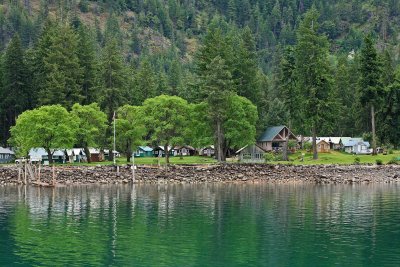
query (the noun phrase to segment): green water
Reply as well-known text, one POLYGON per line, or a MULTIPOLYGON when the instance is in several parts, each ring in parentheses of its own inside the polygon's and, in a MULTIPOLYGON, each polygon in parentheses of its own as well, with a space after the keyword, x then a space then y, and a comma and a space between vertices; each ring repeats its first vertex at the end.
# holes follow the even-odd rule
POLYGON ((400 266, 400 186, 391 185, 334 186, 244 184, 201 185, 146 185, 65 187, 53 189, 30 187, 0 187, 0 266, 353 266, 400 266))

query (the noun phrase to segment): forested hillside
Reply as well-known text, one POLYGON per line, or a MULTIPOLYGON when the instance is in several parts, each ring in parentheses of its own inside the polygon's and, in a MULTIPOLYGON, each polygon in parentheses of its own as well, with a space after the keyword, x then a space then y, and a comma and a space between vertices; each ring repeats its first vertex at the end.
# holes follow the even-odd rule
POLYGON ((210 86, 222 85, 214 91, 231 91, 250 100, 258 109, 258 131, 269 125, 289 124, 297 134, 311 135, 313 127, 318 126, 317 135, 353 136, 371 133, 370 106, 375 106, 378 140, 381 144, 400 145, 400 131, 397 118, 400 111, 400 72, 396 71, 400 53, 400 0, 236 0, 207 1, 183 0, 107 0, 99 1, 77 0, 2 0, 0 10, 1 83, 0 88, 0 143, 6 145, 10 137, 9 130, 15 123, 17 116, 26 110, 49 104, 60 104, 70 110, 75 103, 86 104, 97 102, 111 121, 114 111, 125 104, 140 105, 148 98, 163 94, 180 96, 190 103, 199 103, 207 99, 210 86), (368 49, 376 54, 374 80, 368 78, 368 49), (311 81, 308 77, 315 69, 321 70, 311 81), (309 15, 309 21, 303 16, 314 7, 317 11, 309 15), (311 66, 316 56, 319 66, 311 66), (317 83, 315 91, 306 91, 317 83), (370 40, 372 47, 366 47, 366 40, 370 40))

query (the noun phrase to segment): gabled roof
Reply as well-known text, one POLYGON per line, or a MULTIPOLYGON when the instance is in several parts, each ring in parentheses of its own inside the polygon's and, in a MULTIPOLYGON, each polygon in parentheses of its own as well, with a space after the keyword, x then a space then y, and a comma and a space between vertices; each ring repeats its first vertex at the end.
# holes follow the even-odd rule
MULTIPOLYGON (((36 158, 44 156, 49 156, 44 148, 32 148, 31 150, 30 148, 29 155, 31 158, 36 158)), ((62 150, 57 150, 51 149, 52 154, 53 152, 53 157, 63 157, 64 155, 64 151, 62 150)))
POLYGON ((254 144, 252 145, 247 145, 236 151, 235 154, 238 154, 245 149, 250 146, 254 146, 259 149, 265 152, 269 152, 263 148, 262 147, 257 145, 258 144, 254 144))
POLYGON ((345 148, 346 147, 353 146, 359 142, 364 142, 362 138, 353 138, 343 137, 342 139, 341 137, 341 142, 345 148))
MULTIPOLYGON (((276 136, 285 128, 288 129, 286 126, 282 125, 280 126, 268 127, 260 137, 257 141, 260 142, 266 142, 273 141, 276 136)), ((289 135, 293 135, 293 139, 297 139, 290 130, 289 131, 289 135)))
POLYGON ((147 146, 140 146, 137 148, 145 152, 152 152, 153 150, 151 147, 147 146))
POLYGON ((9 149, 7 148, 0 147, 0 154, 9 154, 14 155, 15 153, 9 149))

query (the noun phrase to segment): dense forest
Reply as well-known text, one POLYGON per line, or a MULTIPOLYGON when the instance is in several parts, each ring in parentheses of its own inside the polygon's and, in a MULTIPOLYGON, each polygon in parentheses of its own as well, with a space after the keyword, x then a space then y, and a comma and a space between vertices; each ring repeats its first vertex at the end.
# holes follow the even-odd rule
POLYGON ((262 131, 266 126, 284 124, 289 125, 296 134, 332 136, 362 136, 371 138, 371 116, 376 122, 377 142, 382 145, 400 147, 400 131, 398 115, 400 111, 400 71, 397 67, 400 53, 398 41, 400 30, 400 2, 396 0, 237 0, 208 1, 182 0, 105 0, 101 1, 77 0, 2 0, 0 8, 0 49, 1 53, 0 116, 0 144, 7 145, 10 135, 9 129, 23 111, 46 105, 60 104, 70 111, 75 103, 86 105, 97 102, 111 123, 114 111, 127 104, 135 106, 142 105, 146 99, 162 95, 178 96, 191 103, 205 102, 220 109, 226 109, 217 104, 228 100, 222 96, 230 92, 249 99, 257 108, 258 115, 257 130, 262 131))

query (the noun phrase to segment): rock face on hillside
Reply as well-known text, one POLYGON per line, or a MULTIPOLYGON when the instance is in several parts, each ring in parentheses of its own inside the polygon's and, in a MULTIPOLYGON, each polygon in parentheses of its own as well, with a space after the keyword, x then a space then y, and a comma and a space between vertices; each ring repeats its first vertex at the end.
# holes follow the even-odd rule
MULTIPOLYGON (((400 182, 400 166, 349 166, 329 165, 307 166, 271 165, 257 164, 222 164, 218 165, 181 166, 177 165, 159 168, 147 166, 138 167, 135 171, 135 182, 142 183, 193 183, 216 182, 249 182, 290 183, 297 182, 302 183, 325 184, 382 183, 400 182)), ((82 167, 55 167, 56 184, 62 185, 81 184, 97 184, 132 183, 132 170, 130 165, 119 166, 119 173, 114 166, 82 167)), ((24 182, 23 174, 18 182, 18 168, 15 166, 4 166, 0 168, 0 184, 16 184, 24 182)), ((28 177, 26 182, 30 184, 47 185, 52 184, 53 172, 51 167, 44 167, 41 171, 41 178, 39 182, 28 177)))

